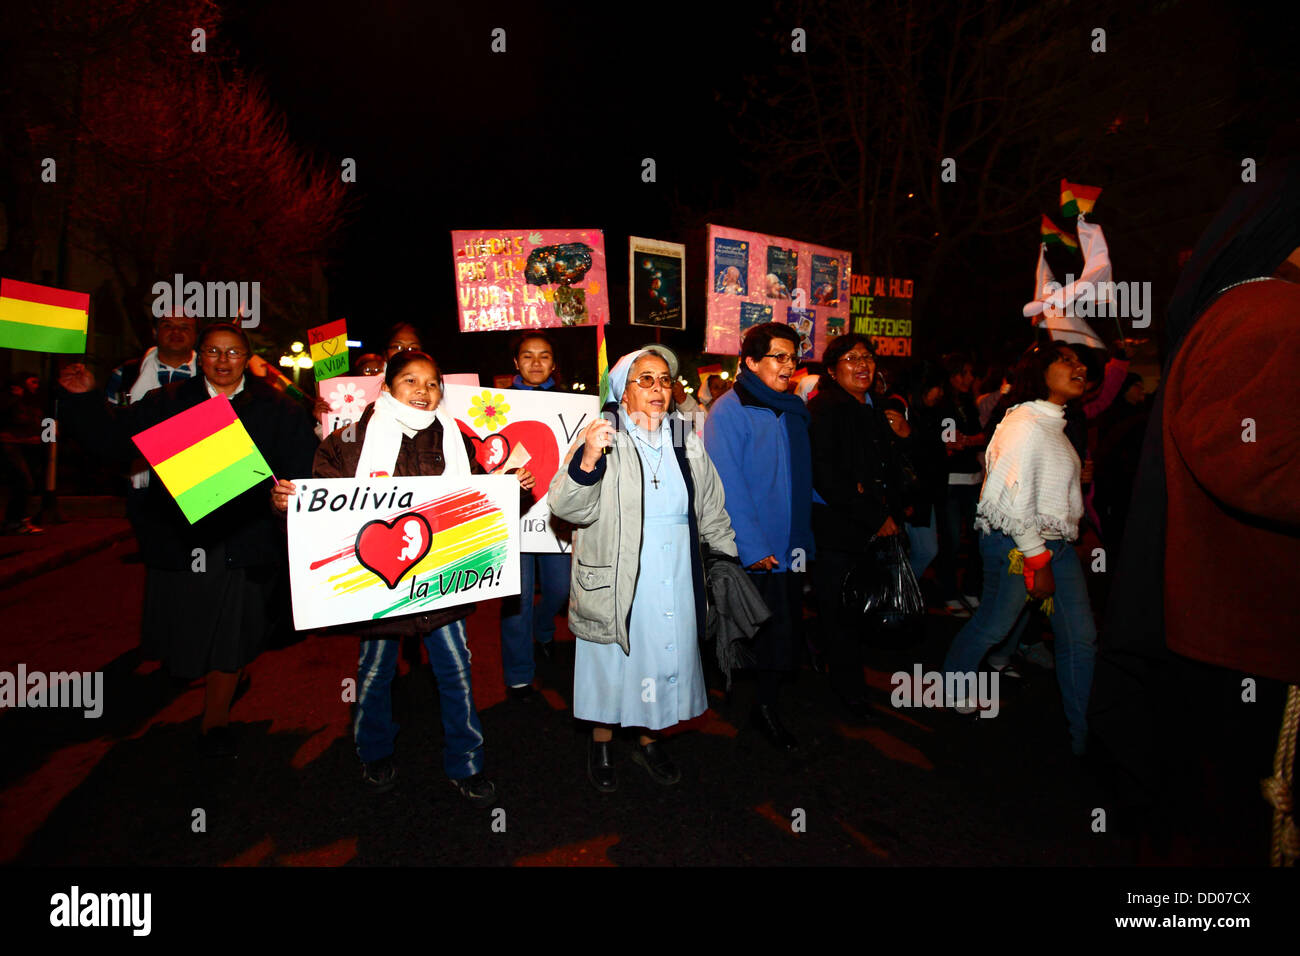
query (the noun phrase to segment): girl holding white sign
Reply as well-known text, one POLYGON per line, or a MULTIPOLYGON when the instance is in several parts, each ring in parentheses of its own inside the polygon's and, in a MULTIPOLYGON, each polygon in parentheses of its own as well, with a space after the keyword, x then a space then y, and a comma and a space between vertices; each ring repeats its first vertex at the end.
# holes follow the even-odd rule
MULTIPOLYGON (((475 607, 470 604, 356 626, 361 636, 354 732, 358 755, 363 765, 363 782, 377 793, 392 790, 397 778, 393 755, 397 726, 392 718, 391 687, 400 651, 400 638, 408 634, 422 635, 438 685, 444 734, 443 767, 454 787, 475 806, 488 806, 495 800, 495 786, 483 773, 483 736, 472 693, 466 619, 475 607)), ((436 362, 426 353, 408 349, 390 356, 380 396, 355 425, 336 431, 323 442, 314 460, 313 476, 319 478, 448 476, 461 477, 484 473, 470 444, 449 414, 441 408, 442 378, 436 362)), ((296 489, 292 482, 280 480, 272 494, 274 508, 285 513, 296 489)), ((523 489, 532 488, 534 477, 522 468, 517 476, 523 489)))

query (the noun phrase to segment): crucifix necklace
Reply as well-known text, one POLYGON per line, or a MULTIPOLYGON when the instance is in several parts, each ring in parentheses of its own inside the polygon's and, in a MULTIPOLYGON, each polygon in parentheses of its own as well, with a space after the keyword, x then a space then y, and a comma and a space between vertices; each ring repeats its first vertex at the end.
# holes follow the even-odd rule
POLYGON ((650 450, 658 453, 658 462, 652 469, 652 482, 653 488, 657 490, 660 484, 657 477, 657 473, 662 464, 663 454, 662 447, 656 448, 652 446, 636 435, 637 440, 645 447, 650 450))

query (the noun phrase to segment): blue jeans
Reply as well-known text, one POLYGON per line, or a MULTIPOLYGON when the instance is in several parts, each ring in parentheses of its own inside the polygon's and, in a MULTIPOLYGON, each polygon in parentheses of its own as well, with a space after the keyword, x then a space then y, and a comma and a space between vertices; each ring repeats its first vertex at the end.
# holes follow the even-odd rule
MULTIPOLYGON (((444 733, 443 762, 446 775, 452 779, 463 779, 481 771, 483 767, 483 734, 472 695, 466 623, 463 618, 435 630, 425 637, 424 642, 437 682, 444 733)), ((392 755, 399 726, 392 717, 391 686, 400 654, 401 640, 393 639, 361 640, 358 670, 358 687, 353 729, 358 756, 364 764, 392 755)))
MULTIPOLYGON (((1047 541, 1052 557, 1050 564, 1055 581, 1054 612, 1049 619, 1056 639, 1056 672, 1075 753, 1084 753, 1087 741, 1086 713, 1091 688, 1096 648, 1096 632, 1082 568, 1073 547, 1066 541, 1047 541)), ((1005 641, 1025 612, 1027 593, 1022 574, 1008 574, 1008 553, 1016 545, 1010 536, 996 532, 979 536, 985 581, 980 606, 954 639, 944 663, 944 671, 951 674, 975 673, 988 650, 1005 641)))
POLYGON ((916 526, 905 522, 904 526, 909 540, 909 560, 914 574, 919 580, 938 553, 939 548, 936 524, 937 524, 935 508, 931 505, 928 527, 916 526))
POLYGON ((502 662, 507 686, 520 686, 531 683, 534 677, 534 661, 533 642, 550 643, 555 635, 555 618, 568 597, 570 581, 570 555, 555 553, 522 553, 520 563, 520 596, 502 598, 501 620, 502 662), (535 582, 540 579, 541 599, 533 605, 535 582))

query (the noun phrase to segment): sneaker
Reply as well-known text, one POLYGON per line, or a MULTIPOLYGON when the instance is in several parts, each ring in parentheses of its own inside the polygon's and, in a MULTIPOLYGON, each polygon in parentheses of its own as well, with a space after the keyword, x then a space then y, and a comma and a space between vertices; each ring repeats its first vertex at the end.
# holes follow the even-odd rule
POLYGON ((988 664, 994 671, 1007 678, 1019 679, 1023 676, 1009 661, 1000 663, 994 663, 991 659, 988 664))
POLYGON ((972 616, 972 611, 964 605, 962 601, 954 598, 946 601, 945 606, 948 612, 951 616, 964 617, 968 617, 972 616))
POLYGON ((980 598, 976 596, 963 594, 962 598, 966 605, 973 609, 980 607, 980 598))
POLYGON ((392 757, 388 756, 372 762, 363 764, 362 771, 362 781, 373 793, 384 793, 393 789, 396 782, 397 771, 392 757))
POLYGON ((459 793, 475 807, 489 807, 496 799, 496 789, 494 783, 481 772, 462 779, 451 779, 451 784, 459 793))
POLYGON ((1021 646, 1020 655, 1029 663, 1046 670, 1054 670, 1055 665, 1054 654, 1042 640, 1031 644, 1021 646))

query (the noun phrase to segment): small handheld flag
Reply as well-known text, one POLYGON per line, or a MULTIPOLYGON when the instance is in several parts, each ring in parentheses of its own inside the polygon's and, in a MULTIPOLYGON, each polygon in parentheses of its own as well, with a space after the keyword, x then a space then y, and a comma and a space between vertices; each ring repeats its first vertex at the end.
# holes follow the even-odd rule
POLYGON ((1062 216, 1068 219, 1073 219, 1079 215, 1091 212, 1102 190, 1101 188, 1071 183, 1063 178, 1060 185, 1061 195, 1060 199, 1062 216))
POLYGON ((349 369, 346 329, 346 319, 340 319, 308 330, 308 338, 315 377, 318 382, 342 374, 346 374, 349 369))
POLYGON ((1043 215, 1041 219, 1040 233, 1043 242, 1049 245, 1062 245, 1078 251, 1079 246, 1078 241, 1068 233, 1056 226, 1047 216, 1043 215))
POLYGON ((601 320, 597 325, 597 355, 600 404, 602 409, 609 399, 610 388, 609 377, 609 367, 605 337, 605 323, 601 320))
POLYGON ((259 483, 273 477, 271 469, 225 396, 219 395, 135 435, 132 439, 192 524, 259 483))
POLYGON ((85 353, 90 294, 59 289, 8 279, 0 279, 0 347, 41 352, 68 353, 85 353))

